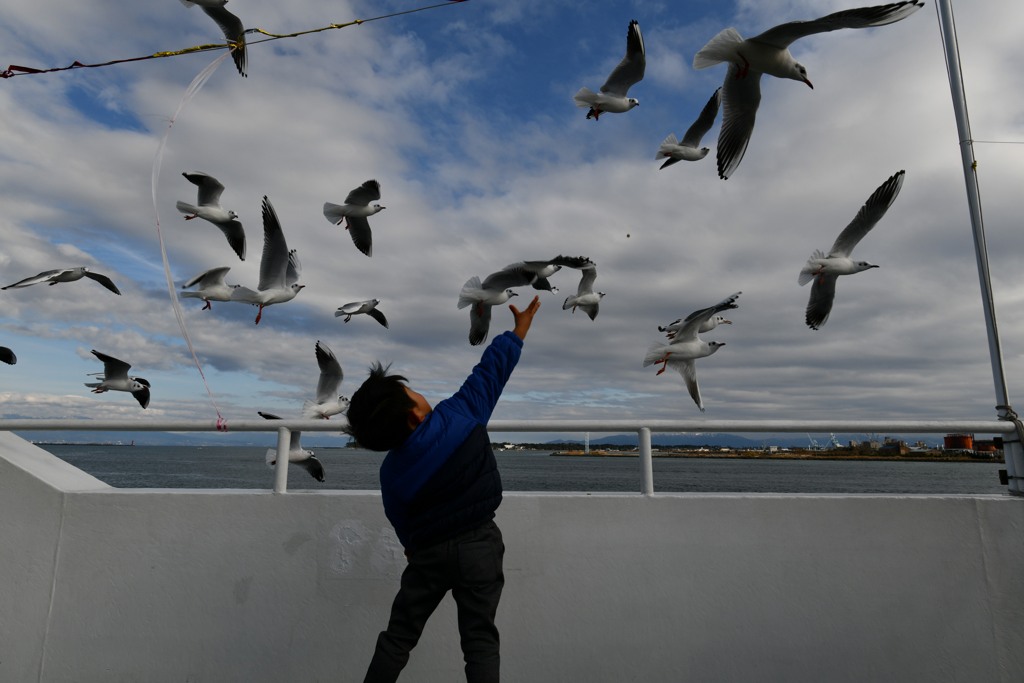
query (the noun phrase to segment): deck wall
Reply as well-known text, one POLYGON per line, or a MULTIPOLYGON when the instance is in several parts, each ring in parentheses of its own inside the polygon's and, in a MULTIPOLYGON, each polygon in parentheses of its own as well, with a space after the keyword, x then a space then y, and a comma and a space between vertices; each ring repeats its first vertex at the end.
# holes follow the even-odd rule
MULTIPOLYGON (((624 682, 629 681, 1021 681, 1024 673, 1024 499, 995 496, 515 494, 508 494, 498 513, 506 544, 506 588, 499 611, 504 681, 624 682)), ((0 438, 0 680, 61 682, 160 681, 360 681, 388 612, 405 561, 375 492, 294 492, 113 489, 8 433, 0 438)), ((430 622, 402 680, 428 683, 461 680, 461 661, 453 605, 448 597, 430 622)))

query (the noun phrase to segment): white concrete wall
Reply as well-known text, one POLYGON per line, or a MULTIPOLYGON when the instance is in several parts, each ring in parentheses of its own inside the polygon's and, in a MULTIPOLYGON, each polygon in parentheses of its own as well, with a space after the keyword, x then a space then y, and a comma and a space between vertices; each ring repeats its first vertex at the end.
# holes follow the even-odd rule
MULTIPOLYGON (((623 682, 628 681, 1021 681, 1024 668, 1024 499, 990 496, 615 495, 507 494, 498 516, 506 541, 506 587, 499 613, 505 681, 623 682)), ((360 681, 378 631, 385 625, 404 559, 375 493, 154 490, 115 490, 10 435, 0 435, 0 681, 93 682, 360 681)), ((462 661, 450 597, 429 624, 403 679, 415 683, 460 681, 462 661)))

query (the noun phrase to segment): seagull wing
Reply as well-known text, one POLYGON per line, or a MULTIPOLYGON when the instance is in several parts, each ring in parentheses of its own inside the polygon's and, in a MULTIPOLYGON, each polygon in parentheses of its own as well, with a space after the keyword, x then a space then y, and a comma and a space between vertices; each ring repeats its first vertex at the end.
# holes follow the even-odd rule
POLYGON ((289 253, 287 245, 278 217, 268 197, 264 196, 262 206, 262 212, 264 231, 264 244, 260 267, 259 290, 284 287, 286 283, 286 274, 289 267, 289 253))
POLYGON ((87 277, 99 283, 112 292, 119 295, 121 294, 116 286, 110 278, 104 275, 86 270, 82 273, 87 277))
POLYGON ((838 236, 830 251, 829 256, 839 256, 848 257, 854 248, 885 214, 899 193, 904 179, 905 171, 901 170, 889 178, 875 190, 858 212, 854 219, 838 236))
POLYGON ((470 325, 469 340, 471 345, 478 345, 484 342, 488 335, 491 316, 491 306, 483 303, 477 302, 470 307, 470 325))
POLYGON ((537 277, 536 273, 513 264, 515 267, 498 271, 487 276, 482 283, 482 289, 499 291, 515 287, 520 287, 530 285, 537 277))
POLYGON ((343 379, 343 372, 339 362, 330 348, 318 341, 315 347, 316 359, 320 369, 320 373, 316 391, 316 399, 319 404, 327 401, 336 399, 338 388, 343 379))
POLYGON ((240 74, 246 77, 246 67, 247 63, 245 38, 243 25, 240 19, 222 6, 216 7, 203 6, 203 11, 218 24, 228 42, 235 44, 231 49, 233 59, 240 74))
POLYGON ((813 282, 805 316, 805 322, 812 329, 818 330, 827 321, 833 305, 836 283, 838 276, 826 274, 817 275, 813 282))
POLYGON ((382 312, 375 308, 372 308, 366 312, 367 314, 386 328, 389 328, 388 322, 382 312))
POLYGON ((360 252, 368 256, 372 256, 372 233, 367 217, 347 216, 347 222, 348 230, 353 242, 360 252))
POLYGON ((645 50, 642 35, 637 20, 631 20, 627 32, 627 45, 626 54, 622 61, 617 65, 601 88, 601 92, 609 93, 625 97, 630 87, 641 80, 644 75, 646 64, 645 50))
POLYGON ((219 206, 220 196, 225 188, 216 178, 208 174, 201 172, 183 172, 182 174, 185 178, 198 187, 198 204, 202 206, 219 206))
POLYGON ((683 324, 673 338, 675 343, 697 340, 700 326, 716 314, 723 310, 734 309, 738 307, 736 301, 741 292, 737 292, 712 306, 694 311, 684 319, 683 324))
POLYGON ((246 247, 246 243, 244 229, 241 223, 237 220, 232 220, 226 223, 218 223, 217 226, 222 232, 228 241, 229 245, 242 261, 245 261, 246 247))
POLYGON ((92 349, 92 353, 104 364, 104 379, 109 380, 117 378, 127 378, 129 370, 131 366, 130 364, 92 349))
POLYGON ((761 97, 760 86, 761 72, 750 71, 744 78, 738 77, 738 68, 735 63, 730 63, 723 87, 722 95, 723 117, 717 145, 717 162, 719 177, 723 179, 730 177, 742 160, 751 137, 761 97))
POLYGON ((347 196, 345 200, 345 204, 349 204, 365 206, 372 201, 376 201, 380 199, 381 195, 379 182, 376 180, 368 180, 359 187, 351 191, 347 196))
POLYGON ((3 289, 27 287, 36 284, 49 281, 71 269, 57 269, 42 272, 34 276, 29 277, 2 288, 3 289))
POLYGON ((902 20, 922 7, 925 3, 916 1, 906 1, 839 11, 814 20, 789 22, 772 28, 749 40, 772 45, 779 48, 785 48, 798 39, 814 34, 849 28, 852 29, 882 26, 902 20))
POLYGON ((16 364, 17 360, 15 353, 8 347, 0 346, 0 361, 10 365, 16 364))
POLYGON ((721 101, 721 94, 722 88, 718 88, 713 94, 704 107, 696 120, 689 128, 686 132, 680 144, 686 146, 697 148, 700 144, 703 137, 710 129, 713 125, 718 114, 721 101))
POLYGON ((133 378, 137 381, 144 384, 144 388, 131 392, 143 409, 149 408, 150 400, 150 388, 148 382, 147 382, 141 378, 133 378))
POLYGON ((315 479, 320 482, 325 482, 325 473, 321 462, 316 457, 311 455, 310 457, 305 460, 297 462, 296 464, 305 470, 315 479))
POLYGON ((690 395, 700 410, 704 413, 704 409, 696 374, 696 366, 694 360, 670 360, 666 363, 677 370, 684 380, 690 395))
POLYGON ((182 285, 183 290, 198 284, 203 288, 224 284, 224 278, 231 267, 218 267, 207 271, 193 278, 182 285))
MULTIPOLYGON (((591 264, 591 265, 581 269, 582 273, 577 292, 577 296, 581 296, 593 292, 593 286, 597 276, 596 265, 591 264)), ((596 312, 591 317, 592 320, 596 314, 596 312)))

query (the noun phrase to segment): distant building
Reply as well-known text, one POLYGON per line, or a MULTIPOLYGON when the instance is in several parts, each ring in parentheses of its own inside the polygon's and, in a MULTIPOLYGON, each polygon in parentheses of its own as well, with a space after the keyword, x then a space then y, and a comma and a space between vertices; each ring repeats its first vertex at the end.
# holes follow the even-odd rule
POLYGON ((947 434, 944 438, 943 450, 968 451, 974 451, 974 434, 947 434))

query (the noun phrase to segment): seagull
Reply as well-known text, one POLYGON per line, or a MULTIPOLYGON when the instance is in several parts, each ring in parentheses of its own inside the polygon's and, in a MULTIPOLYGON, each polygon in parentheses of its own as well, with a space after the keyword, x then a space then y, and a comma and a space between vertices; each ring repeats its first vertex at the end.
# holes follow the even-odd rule
POLYGON ((663 364, 656 374, 661 375, 669 365, 677 370, 683 378, 690 394, 701 412, 705 411, 697 380, 694 360, 712 355, 726 343, 717 341, 707 342, 701 339, 698 334, 703 325, 723 310, 738 308, 736 302, 741 292, 736 292, 713 306, 695 311, 685 318, 684 324, 677 332, 672 342, 668 344, 657 342, 650 347, 643 361, 643 367, 658 363, 663 364))
POLYGON ((889 178, 875 190, 858 212, 852 222, 840 233, 827 256, 819 250, 815 251, 799 274, 798 281, 801 286, 813 281, 809 302, 806 311, 805 322, 812 329, 820 329, 828 319, 833 303, 837 278, 841 275, 847 275, 878 267, 864 261, 853 261, 849 255, 861 240, 885 214, 900 191, 905 173, 903 169, 889 178))
MULTIPOLYGON (((702 333, 710 331, 723 324, 732 324, 732 321, 720 315, 715 315, 703 322, 698 329, 698 333, 702 333)), ((666 337, 670 340, 675 338, 679 330, 685 326, 686 321, 683 319, 679 319, 665 326, 659 326, 658 330, 666 333, 666 337)))
POLYGON ((511 288, 531 284, 536 275, 516 270, 503 270, 490 274, 482 283, 478 276, 471 277, 465 284, 460 292, 457 308, 470 307, 470 324, 469 340, 471 345, 480 345, 488 336, 492 306, 505 303, 513 296, 518 296, 511 288))
POLYGON ((900 21, 921 8, 925 3, 917 1, 905 1, 876 6, 844 10, 811 21, 794 21, 779 25, 745 41, 733 27, 725 29, 712 38, 694 57, 693 67, 700 70, 722 62, 729 63, 722 94, 724 113, 717 148, 717 166, 720 179, 728 179, 740 164, 750 140, 760 99, 760 78, 764 74, 801 81, 813 89, 804 66, 795 61, 788 48, 796 40, 810 35, 842 29, 877 27, 900 21))
POLYGON ((531 273, 536 276, 529 284, 536 290, 557 292, 558 288, 552 285, 548 279, 563 267, 568 267, 580 269, 591 263, 590 259, 583 257, 568 257, 560 255, 548 260, 522 261, 507 265, 501 270, 506 271, 515 271, 523 273, 528 279, 531 273))
POLYGON ((198 289, 194 291, 182 291, 181 298, 200 298, 206 303, 201 310, 212 309, 211 301, 218 301, 226 302, 231 300, 233 292, 240 285, 225 285, 224 278, 230 267, 217 267, 209 270, 191 279, 183 285, 183 290, 198 284, 198 289))
POLYGON ((109 277, 91 271, 85 267, 72 267, 45 271, 33 276, 0 288, 4 290, 12 288, 22 288, 45 282, 51 286, 59 283, 76 281, 85 277, 96 281, 115 294, 120 295, 120 291, 109 277))
POLYGON ((198 217, 208 221, 218 227, 223 233, 231 247, 243 262, 245 258, 246 246, 243 227, 234 211, 224 209, 218 204, 224 187, 215 177, 202 172, 182 172, 185 178, 198 187, 198 207, 178 200, 176 207, 188 221, 198 217))
POLYGON ((682 160, 693 161, 703 159, 710 151, 708 147, 699 148, 700 141, 713 125, 718 113, 721 100, 721 92, 722 88, 718 88, 707 102, 697 119, 689 128, 680 142, 672 132, 662 142, 654 159, 668 158, 659 169, 663 169, 682 160))
POLYGON ((322 418, 327 420, 330 416, 344 412, 348 408, 349 399, 343 396, 338 395, 338 389, 343 379, 343 371, 334 353, 327 345, 317 340, 315 348, 315 354, 320 370, 315 400, 304 402, 302 416, 308 419, 322 418))
POLYGON ((101 378, 99 382, 85 383, 87 387, 92 388, 92 393, 103 393, 110 390, 130 392, 144 409, 148 407, 150 400, 150 384, 145 378, 128 376, 130 364, 92 349, 93 354, 104 364, 104 372, 91 374, 101 378))
POLYGON ((348 323, 353 315, 362 314, 367 314, 387 329, 389 327, 388 322, 383 313, 376 308, 381 301, 377 299, 368 300, 348 303, 338 308, 335 312, 335 317, 345 316, 344 323, 348 323))
POLYGON ((0 361, 10 365, 16 364, 17 358, 14 352, 8 347, 0 346, 0 361))
POLYGON ((578 307, 586 312, 591 320, 595 319, 599 311, 599 301, 605 296, 605 292, 593 292, 593 285, 597 277, 596 264, 586 258, 586 263, 579 267, 582 272, 576 295, 567 297, 563 304, 563 310, 572 309, 574 313, 578 307))
POLYGON ((639 105, 638 99, 627 97, 629 88, 643 79, 646 63, 644 43, 638 22, 633 19, 628 26, 627 37, 626 55, 601 87, 598 95, 584 86, 573 96, 577 107, 589 107, 586 118, 597 121, 603 112, 623 113, 639 105))
POLYGON ((279 220, 267 196, 263 196, 262 211, 264 230, 264 244, 260 267, 260 278, 257 292, 240 285, 232 292, 231 301, 240 301, 260 306, 254 324, 259 324, 265 306, 292 300, 305 285, 297 284, 301 269, 296 250, 289 251, 279 220))
POLYGON ((216 22, 223 32, 226 39, 231 45, 232 57, 240 74, 246 78, 246 57, 245 30, 239 18, 224 8, 228 0, 180 0, 186 8, 196 5, 200 6, 206 14, 216 22))
MULTIPOLYGON (((306 450, 301 447, 301 432, 293 430, 290 433, 290 441, 288 455, 288 461, 297 465, 304 469, 315 479, 320 482, 325 482, 323 465, 316 457, 313 451, 306 450)), ((268 449, 266 453, 266 462, 269 467, 275 467, 277 459, 277 449, 268 449)), ((282 419, 278 416, 270 413, 258 411, 259 416, 269 420, 282 419)))
POLYGON ((345 219, 347 228, 356 247, 367 256, 372 256, 372 235, 367 218, 387 208, 370 202, 379 200, 381 196, 379 182, 375 180, 368 180, 359 187, 351 191, 345 199, 345 204, 340 206, 332 203, 325 203, 323 207, 324 216, 332 223, 339 225, 345 219))

